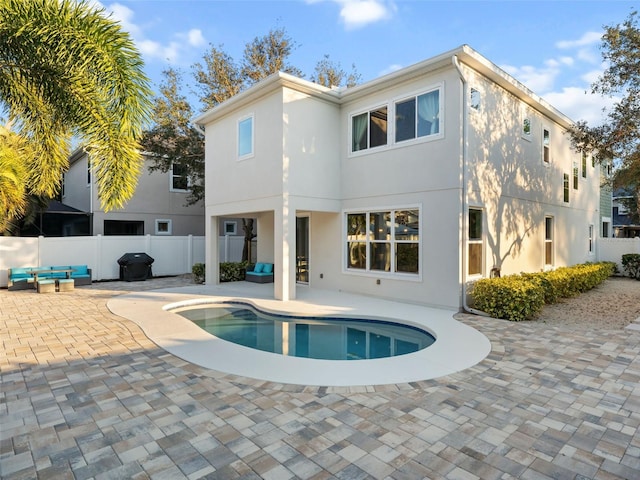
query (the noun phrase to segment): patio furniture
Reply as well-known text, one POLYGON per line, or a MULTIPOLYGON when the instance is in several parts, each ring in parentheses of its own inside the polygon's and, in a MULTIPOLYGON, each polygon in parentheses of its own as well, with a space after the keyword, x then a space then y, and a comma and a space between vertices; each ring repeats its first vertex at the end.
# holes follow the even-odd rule
POLYGON ((59 279, 57 280, 58 286, 58 291, 61 292, 70 291, 74 290, 75 284, 75 280, 72 278, 66 279, 68 278, 63 278, 65 279, 59 279))
POLYGON ((37 292, 40 293, 55 293, 56 289, 56 280, 52 279, 42 279, 37 281, 37 292))
POLYGON ((249 282, 258 283, 271 283, 274 281, 273 268, 273 263, 256 263, 252 270, 246 270, 245 280, 249 282))

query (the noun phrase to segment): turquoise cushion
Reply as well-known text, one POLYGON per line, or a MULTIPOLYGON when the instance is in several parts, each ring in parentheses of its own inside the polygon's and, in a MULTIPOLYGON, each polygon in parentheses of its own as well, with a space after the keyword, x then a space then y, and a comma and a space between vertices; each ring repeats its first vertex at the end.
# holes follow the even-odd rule
POLYGON ((253 272, 257 273, 261 273, 263 271, 264 265, 261 263, 256 263, 256 265, 254 267, 253 272))
POLYGON ((88 269, 87 265, 73 265, 69 267, 73 270, 72 275, 88 275, 88 269))
POLYGON ((273 264, 264 264, 263 272, 268 274, 272 273, 273 269, 273 264))
POLYGON ((26 271, 31 269, 31 267, 26 267, 24 268, 11 268, 11 272, 10 277, 12 279, 25 278, 29 278, 33 276, 27 273, 28 272, 26 271))

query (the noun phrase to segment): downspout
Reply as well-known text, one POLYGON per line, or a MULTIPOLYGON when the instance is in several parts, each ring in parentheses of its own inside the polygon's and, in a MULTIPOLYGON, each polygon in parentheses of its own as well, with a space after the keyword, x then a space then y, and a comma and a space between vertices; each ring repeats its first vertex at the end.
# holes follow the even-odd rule
POLYGON ((467 184, 467 153, 468 111, 467 94, 466 89, 467 81, 458 61, 457 55, 452 55, 452 62, 457 71, 462 83, 463 88, 462 103, 462 203, 462 251, 461 274, 462 281, 461 284, 462 306, 465 312, 488 317, 492 316, 484 312, 470 307, 467 302, 467 275, 466 270, 468 235, 468 207, 467 184))

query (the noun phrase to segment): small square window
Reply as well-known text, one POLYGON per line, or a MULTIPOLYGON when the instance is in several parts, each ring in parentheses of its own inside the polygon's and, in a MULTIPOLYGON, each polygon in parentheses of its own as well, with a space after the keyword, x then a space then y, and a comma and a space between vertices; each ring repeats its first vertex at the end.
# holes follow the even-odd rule
POLYGON ((172 221, 169 219, 157 219, 155 222, 155 227, 156 235, 172 235, 172 221))
POLYGON ((237 233, 237 222, 233 221, 225 221, 224 224, 224 234, 227 235, 236 235, 237 233))

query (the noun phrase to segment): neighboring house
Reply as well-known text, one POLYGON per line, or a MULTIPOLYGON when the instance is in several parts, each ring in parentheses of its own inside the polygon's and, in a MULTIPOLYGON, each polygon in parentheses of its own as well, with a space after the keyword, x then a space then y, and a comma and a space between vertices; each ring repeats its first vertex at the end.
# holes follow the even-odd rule
POLYGON ((90 168, 89 156, 82 148, 78 148, 71 154, 69 170, 63 176, 62 203, 91 215, 89 235, 169 235, 182 236, 191 234, 198 236, 204 235, 205 228, 203 202, 199 202, 194 205, 186 206, 188 193, 188 179, 184 171, 175 165, 169 172, 150 171, 151 160, 145 158, 145 166, 139 178, 135 193, 122 209, 116 209, 105 213, 98 198, 96 182, 90 168))
POLYGON ((600 194, 600 236, 604 238, 609 238, 614 237, 613 220, 613 191, 610 182, 612 167, 612 161, 607 161, 601 163, 600 194))
POLYGON ((634 198, 632 193, 630 190, 622 189, 617 189, 613 194, 613 225, 615 237, 620 238, 629 238, 640 237, 640 225, 634 219, 628 205, 628 201, 634 198))
MULTIPOLYGON (((466 303, 466 287, 478 278, 547 269, 595 260, 599 215, 600 168, 573 150, 567 131, 572 121, 467 45, 349 89, 331 89, 279 72, 200 116, 194 121, 206 127, 206 264, 217 265, 219 223, 223 217, 252 217, 257 219, 257 261, 275 263, 274 297, 283 300, 295 299, 297 284, 457 309, 466 303)), ((218 283, 218 269, 207 268, 207 283, 218 283)))

